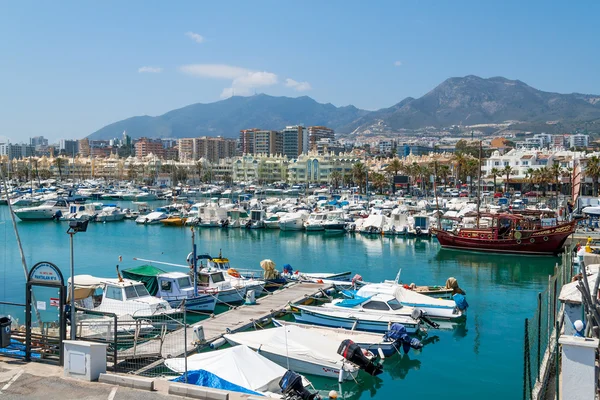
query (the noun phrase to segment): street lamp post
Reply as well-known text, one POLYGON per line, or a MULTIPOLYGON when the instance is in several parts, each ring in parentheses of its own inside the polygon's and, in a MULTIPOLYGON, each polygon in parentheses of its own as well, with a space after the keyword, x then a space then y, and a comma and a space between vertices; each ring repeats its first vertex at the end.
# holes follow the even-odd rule
POLYGON ((75 301, 74 262, 74 251, 73 238, 76 233, 81 232, 86 232, 89 221, 87 220, 85 221, 73 221, 69 222, 69 226, 67 233, 70 237, 70 277, 71 275, 70 284, 70 321, 71 325, 70 332, 70 340, 76 340, 76 324, 75 301))

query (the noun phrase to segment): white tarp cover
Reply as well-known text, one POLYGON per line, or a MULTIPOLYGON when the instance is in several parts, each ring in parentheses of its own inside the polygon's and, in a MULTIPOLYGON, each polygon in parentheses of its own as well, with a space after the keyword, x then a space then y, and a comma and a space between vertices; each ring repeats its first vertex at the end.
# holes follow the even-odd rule
POLYGON ((309 331, 293 326, 285 326, 256 331, 250 331, 224 335, 225 339, 232 344, 236 344, 245 345, 253 349, 260 349, 263 351, 299 360, 306 361, 338 369, 342 368, 343 362, 343 357, 336 353, 341 342, 321 334, 315 331, 309 331))
POLYGON ((384 294, 394 296, 400 303, 405 303, 425 305, 434 307, 439 306, 454 308, 456 305, 454 301, 430 297, 405 288, 398 284, 384 283, 380 283, 378 284, 367 284, 359 289, 356 294, 361 297, 369 297, 378 294, 384 294))
MULTIPOLYGON (((196 354, 188 357, 188 371, 197 370, 204 370, 237 385, 259 392, 271 391, 275 393, 280 391, 278 384, 281 377, 286 373, 286 369, 267 359, 246 346, 236 346, 226 349, 196 354)), ((165 365, 170 369, 179 373, 185 373, 185 358, 173 358, 165 360, 165 365)))
MULTIPOLYGON (((562 302, 566 302, 576 304, 582 304, 581 292, 577 289, 578 281, 576 281, 563 285, 560 292, 559 299, 562 302)), ((588 282, 591 290, 595 287, 596 280, 598 272, 600 268, 600 264, 595 264, 593 265, 586 266, 588 282)))

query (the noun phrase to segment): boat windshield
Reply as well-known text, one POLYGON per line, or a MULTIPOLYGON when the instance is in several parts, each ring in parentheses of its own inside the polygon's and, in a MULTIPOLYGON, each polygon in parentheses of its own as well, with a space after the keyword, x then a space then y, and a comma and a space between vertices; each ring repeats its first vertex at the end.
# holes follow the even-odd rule
POLYGON ((189 277, 184 277, 180 278, 177 278, 177 282, 180 288, 183 289, 188 288, 192 286, 189 277))
POLYGON ((217 283, 222 282, 225 280, 223 274, 219 272, 211 275, 213 282, 213 283, 217 283))
POLYGON ((387 302, 387 303, 393 311, 394 310, 398 310, 402 308, 402 306, 400 302, 396 299, 394 299, 387 302))
POLYGON ((127 286, 123 289, 125 289, 125 294, 127 299, 133 299, 135 298, 149 296, 149 294, 145 287, 142 285, 134 285, 130 286, 127 286))

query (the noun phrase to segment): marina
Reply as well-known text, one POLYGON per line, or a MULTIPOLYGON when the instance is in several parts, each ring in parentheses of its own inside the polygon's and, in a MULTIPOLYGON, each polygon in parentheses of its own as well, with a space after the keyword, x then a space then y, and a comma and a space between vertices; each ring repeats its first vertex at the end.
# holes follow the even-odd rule
MULTIPOLYGON (((480 254, 441 249, 435 239, 384 235, 366 235, 358 234, 330 235, 323 231, 311 233, 265 229, 206 229, 195 228, 198 253, 219 254, 220 250, 237 270, 260 270, 260 262, 267 258, 272 259, 280 272, 286 263, 301 273, 324 272, 360 274, 365 282, 380 282, 393 279, 401 268, 401 282, 421 285, 442 284, 451 276, 455 277, 468 295, 470 308, 466 321, 450 330, 429 330, 431 341, 422 351, 387 358, 383 364, 383 373, 375 377, 359 375, 356 382, 347 380, 342 386, 345 398, 360 399, 375 391, 378 396, 388 396, 400 389, 408 393, 419 393, 418 387, 426 384, 433 375, 442 384, 463 386, 466 397, 475 397, 492 387, 503 398, 513 397, 521 391, 521 373, 511 366, 522 362, 522 321, 536 307, 536 293, 543 289, 557 259, 550 257, 539 257, 494 259, 480 254), (441 346, 450 346, 455 357, 459 357, 465 374, 449 375, 445 372, 455 367, 454 357, 448 358, 441 346), (497 347, 503 347, 503 362, 497 362, 497 347), (479 387, 470 376, 476 376, 484 382, 479 387)), ((141 226, 130 220, 113 223, 90 224, 87 232, 75 236, 75 267, 78 274, 91 274, 116 278, 115 263, 124 270, 143 264, 132 260, 136 257, 182 265, 191 247, 189 227, 165 227, 159 224, 141 226)), ((320 285, 302 283, 283 290, 281 294, 267 295, 257 298, 257 305, 241 306, 231 311, 218 304, 215 318, 203 317, 195 323, 193 313, 188 320, 189 325, 204 325, 204 336, 208 340, 249 324, 308 295, 318 292, 320 285)), ((51 259, 66 271, 69 263, 68 240, 65 223, 53 221, 18 222, 21 237, 29 265, 44 259, 51 259)), ((0 224, 0 233, 5 235, 5 251, 0 257, 5 264, 16 266, 2 271, 4 300, 21 301, 23 276, 19 266, 19 257, 10 223, 0 224)), ((155 355, 137 370, 143 374, 157 368, 163 356, 158 346, 140 344, 136 349, 155 355)), ((183 351, 183 330, 165 335, 165 350, 172 348, 174 354, 183 351)), ((334 378, 310 377, 311 382, 320 390, 340 390, 334 378)), ((23 321, 22 310, 0 305, 1 311, 23 321)), ((9 222, 6 207, 0 207, 1 221, 9 222)), ((165 271, 180 272, 181 268, 156 265, 165 271)), ((193 328, 188 328, 189 351, 194 338, 193 328)))

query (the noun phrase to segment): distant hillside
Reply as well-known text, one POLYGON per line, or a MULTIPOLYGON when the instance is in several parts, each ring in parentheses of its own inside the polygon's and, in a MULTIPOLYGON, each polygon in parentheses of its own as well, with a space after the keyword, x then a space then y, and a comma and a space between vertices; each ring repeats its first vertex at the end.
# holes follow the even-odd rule
POLYGON ((600 118, 600 96, 577 94, 562 94, 546 92, 535 89, 520 81, 497 77, 486 79, 471 75, 460 78, 450 78, 419 99, 408 98, 389 108, 372 112, 340 129, 347 131, 362 131, 380 122, 391 130, 422 128, 428 126, 442 127, 459 124, 468 125, 487 123, 499 123, 510 120, 529 122, 561 121, 565 122, 588 121, 600 118))
POLYGON ((291 124, 322 125, 334 128, 338 133, 367 133, 372 127, 394 132, 404 129, 416 129, 431 126, 470 125, 486 123, 501 123, 505 121, 519 121, 525 125, 538 126, 550 121, 556 121, 554 127, 566 127, 590 121, 600 120, 600 95, 546 93, 535 89, 520 81, 497 77, 486 79, 471 75, 466 77, 450 78, 420 98, 406 98, 392 107, 370 112, 352 106, 336 107, 331 104, 321 104, 306 96, 297 98, 275 97, 262 94, 248 97, 235 97, 209 104, 193 104, 156 117, 144 116, 133 117, 108 125, 88 136, 93 139, 108 139, 118 136, 125 130, 134 138, 145 136, 154 138, 165 137, 193 137, 206 135, 210 136, 237 137, 240 130, 248 128, 279 129, 291 124))
POLYGON ((108 139, 118 136, 125 130, 134 138, 144 136, 153 138, 210 136, 237 137, 241 129, 253 128, 270 129, 280 129, 286 126, 301 123, 307 125, 324 125, 335 129, 349 124, 368 113, 353 106, 337 107, 331 104, 321 104, 306 96, 297 98, 277 97, 261 94, 248 97, 235 97, 209 104, 193 104, 156 117, 142 116, 130 118, 110 124, 89 135, 89 139, 108 139))

